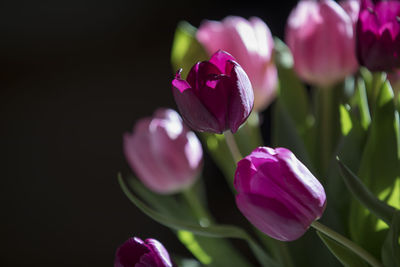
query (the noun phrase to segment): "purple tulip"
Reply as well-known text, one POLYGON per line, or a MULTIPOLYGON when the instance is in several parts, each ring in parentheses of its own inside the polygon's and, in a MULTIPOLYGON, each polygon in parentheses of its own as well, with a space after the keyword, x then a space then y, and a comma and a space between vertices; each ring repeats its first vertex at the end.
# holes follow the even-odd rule
POLYGON ((247 73, 252 84, 254 92, 254 109, 258 111, 265 109, 272 101, 276 95, 277 79, 277 69, 272 59, 274 44, 271 33, 267 25, 259 18, 253 17, 248 20, 237 16, 228 16, 220 22, 207 20, 201 23, 196 36, 198 40, 207 50, 211 54, 220 49, 226 51, 235 57, 237 61, 247 73))
POLYGON ((238 193, 236 197, 236 203, 239 209, 246 218, 255 226, 260 230, 271 237, 283 241, 289 241, 297 239, 305 233, 313 221, 317 220, 323 214, 326 204, 326 197, 324 189, 320 183, 304 165, 296 158, 292 152, 284 148, 278 148, 274 149, 267 147, 259 147, 253 151, 250 155, 239 161, 235 175, 234 185, 238 193))
POLYGON ((352 19, 339 4, 332 0, 313 1, 309 0, 301 0, 291 13, 288 19, 286 31, 286 41, 294 57, 294 68, 296 72, 302 79, 311 84, 317 85, 321 87, 330 87, 343 80, 357 70, 358 66, 355 53, 355 38, 352 19))
POLYGON ((360 64, 365 66, 372 71, 389 71, 400 67, 400 1, 391 0, 387 1, 376 1, 376 4, 369 0, 362 0, 357 29, 357 56, 360 64))
POLYGON ((134 237, 129 239, 118 248, 115 256, 114 267, 170 267, 175 266, 171 260, 169 255, 167 251, 162 244, 158 241, 154 239, 147 239, 144 241, 136 237, 134 237))
POLYGON ((127 133, 124 136, 124 150, 127 161, 138 177, 149 189, 158 193, 167 194, 178 192, 192 185, 196 178, 202 166, 202 148, 200 142, 194 133, 188 130, 182 121, 178 113, 170 109, 158 109, 152 118, 145 118, 136 123, 133 134, 127 133))
POLYGON ((181 79, 180 72, 177 73, 172 83, 174 97, 181 114, 186 123, 194 130, 216 133, 221 133, 226 130, 231 130, 233 133, 237 131, 240 125, 244 123, 247 118, 250 114, 254 103, 254 98, 251 84, 247 75, 241 67, 230 54, 220 50, 215 53, 209 61, 199 62, 193 66, 189 73, 186 81, 181 79))

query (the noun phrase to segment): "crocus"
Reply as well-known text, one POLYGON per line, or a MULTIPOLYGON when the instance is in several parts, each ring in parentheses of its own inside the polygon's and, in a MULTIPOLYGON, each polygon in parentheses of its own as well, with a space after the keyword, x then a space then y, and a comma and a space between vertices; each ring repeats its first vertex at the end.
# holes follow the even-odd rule
POLYGON ((207 20, 201 23, 196 35, 197 39, 206 49, 211 54, 220 49, 226 51, 235 57, 237 61, 247 73, 252 84, 254 92, 254 109, 258 111, 265 109, 275 97, 277 84, 277 69, 272 59, 274 44, 271 33, 267 25, 259 18, 253 17, 248 20, 237 16, 230 16, 220 21, 213 21, 207 20))
POLYGON ((252 87, 248 77, 243 69, 229 53, 219 50, 212 56, 210 60, 196 63, 190 71, 186 80, 181 79, 179 70, 172 83, 173 93, 176 103, 185 122, 194 130, 216 133, 220 133, 230 129, 234 134, 250 114, 254 103, 254 97, 252 87))
POLYGON ((236 202, 237 206, 244 216, 255 226, 260 230, 271 237, 283 241, 289 241, 297 239, 305 233, 313 221, 321 217, 324 211, 326 204, 326 197, 324 189, 317 179, 311 173, 295 156, 292 152, 284 148, 278 148, 274 149, 267 147, 259 147, 253 151, 250 155, 239 161, 235 174, 234 185, 238 193, 236 196, 236 202))
POLYGON ((171 260, 169 255, 167 251, 162 244, 158 241, 154 239, 147 239, 144 241, 136 237, 134 237, 129 239, 118 248, 115 256, 114 267, 170 267, 175 266, 171 260))
POLYGON ((361 8, 357 28, 357 56, 360 64, 365 66, 372 71, 389 71, 400 67, 400 1, 391 0, 387 1, 376 1, 375 5, 371 0, 363 0, 361 3, 361 8))
POLYGON ((321 87, 331 87, 356 71, 358 66, 355 54, 355 38, 352 19, 339 4, 332 0, 313 1, 309 0, 301 0, 291 13, 288 19, 286 30, 286 41, 294 57, 294 68, 299 77, 311 84, 321 87))
POLYGON ((202 165, 202 148, 200 142, 194 133, 189 131, 176 111, 169 109, 158 109, 152 118, 144 118, 137 122, 132 133, 126 133, 124 136, 124 150, 127 161, 138 177, 149 189, 158 193, 166 194, 178 192, 192 185, 198 175, 202 165))

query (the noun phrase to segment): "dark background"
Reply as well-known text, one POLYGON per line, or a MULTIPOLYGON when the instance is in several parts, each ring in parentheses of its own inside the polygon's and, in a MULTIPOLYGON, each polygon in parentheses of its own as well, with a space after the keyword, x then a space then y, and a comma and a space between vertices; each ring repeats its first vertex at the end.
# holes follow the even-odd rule
MULTIPOLYGON (((122 134, 130 129, 138 118, 151 115, 158 106, 176 108, 171 94, 170 83, 173 76, 169 60, 173 35, 177 22, 184 19, 196 26, 204 19, 221 19, 228 15, 259 16, 269 25, 273 34, 282 38, 286 19, 296 1, 192 1, 153 1, 43 0, 39 1, 0 1, 0 150, 1 155, 0 186, 0 206, 1 210, 0 241, 0 266, 112 266, 115 249, 131 235, 157 238, 172 252, 189 254, 168 229, 152 221, 129 202, 120 189, 116 179, 117 172, 130 173, 122 153, 122 134)), ((205 181, 210 189, 209 198, 219 197, 212 207, 218 218, 228 218, 233 199, 214 165, 207 156, 205 166, 210 177, 205 181)))

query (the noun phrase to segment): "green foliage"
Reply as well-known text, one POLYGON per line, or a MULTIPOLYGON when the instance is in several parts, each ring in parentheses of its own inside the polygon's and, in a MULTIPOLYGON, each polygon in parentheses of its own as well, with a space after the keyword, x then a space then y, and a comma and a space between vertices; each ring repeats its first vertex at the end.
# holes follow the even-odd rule
POLYGON ((352 251, 344 246, 321 232, 317 231, 318 236, 319 236, 324 243, 329 249, 336 258, 346 267, 361 267, 368 266, 362 258, 361 258, 352 251))
MULTIPOLYGON (((373 114, 365 147, 361 157, 361 161, 358 173, 358 176, 371 193, 381 200, 396 208, 400 208, 400 167, 400 149, 399 120, 398 113, 395 108, 393 98, 393 92, 388 82, 385 82, 379 89, 376 94, 376 101, 372 103, 373 109, 373 114)), ((356 201, 353 201, 351 208, 351 213, 349 218, 351 235, 354 241, 358 243, 379 258, 379 252, 385 238, 388 226, 356 201)), ((371 95, 375 95, 373 88, 371 95)), ((372 84, 379 84, 379 82, 372 84)))
POLYGON ((400 211, 397 211, 393 217, 393 219, 389 230, 386 239, 382 248, 382 258, 383 262, 386 267, 400 267, 400 243, 399 245, 400 239, 400 211))
MULTIPOLYGON (((253 251, 262 266, 269 267, 277 267, 276 262, 268 256, 250 236, 243 230, 235 226, 227 225, 219 225, 213 224, 206 226, 202 226, 193 220, 182 217, 179 214, 176 216, 167 212, 161 212, 150 207, 142 201, 137 198, 130 190, 120 174, 118 180, 123 191, 130 201, 144 213, 159 223, 172 229, 178 232, 178 236, 187 244, 191 245, 190 252, 199 253, 198 259, 209 266, 252 266, 231 247, 228 241, 222 238, 236 238, 245 240, 253 251), (181 231, 187 231, 196 235, 193 236, 181 231)), ((166 205, 163 210, 170 210, 170 204, 161 203, 157 199, 157 205, 166 205)), ((153 194, 154 199, 161 197, 173 198, 166 196, 159 196, 149 191, 145 193, 149 195, 153 194)), ((186 209, 184 205, 179 204, 182 209, 186 209)), ((135 188, 130 188, 134 190, 135 188)))
POLYGON ((172 47, 171 56, 171 61, 173 68, 174 72, 182 68, 182 77, 185 78, 193 65, 199 61, 203 61, 208 59, 208 55, 201 44, 197 40, 195 36, 197 29, 185 21, 181 21, 178 25, 175 33, 172 47))

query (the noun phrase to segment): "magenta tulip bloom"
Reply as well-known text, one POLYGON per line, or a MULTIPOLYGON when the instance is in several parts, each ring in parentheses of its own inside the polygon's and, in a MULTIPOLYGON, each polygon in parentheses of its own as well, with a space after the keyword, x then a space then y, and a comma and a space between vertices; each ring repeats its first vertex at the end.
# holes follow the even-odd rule
POLYGON ((180 72, 177 73, 175 78, 172 83, 174 97, 181 114, 186 123, 194 130, 216 133, 220 133, 230 129, 234 134, 245 121, 250 114, 254 103, 254 99, 252 87, 247 75, 242 68, 231 55, 223 51, 217 51, 209 61, 199 62, 193 66, 189 73, 186 81, 181 79, 180 72))
POLYGON ((376 1, 376 4, 369 0, 363 0, 361 6, 357 28, 357 56, 360 64, 365 66, 372 71, 389 71, 400 67, 400 1, 391 0, 387 1, 376 1))
POLYGON ((198 40, 206 49, 211 54, 220 49, 226 51, 235 57, 237 61, 247 73, 252 84, 254 92, 254 109, 260 111, 264 109, 269 105, 276 95, 277 79, 277 69, 272 59, 274 44, 271 33, 268 27, 260 18, 253 17, 248 20, 241 17, 234 16, 230 16, 220 21, 204 21, 199 28, 196 36, 198 40))
POLYGON ((239 209, 248 220, 261 231, 273 238, 283 241, 289 241, 297 239, 305 233, 313 221, 317 220, 323 214, 326 204, 326 197, 324 189, 320 183, 304 165, 296 158, 292 152, 284 148, 278 148, 274 149, 267 147, 259 147, 246 157, 238 162, 238 164, 235 175, 234 185, 238 193, 236 197, 236 203, 239 209))
POLYGON ((171 267, 175 266, 171 260, 169 255, 167 251, 162 244, 158 241, 154 239, 147 239, 144 241, 136 237, 134 237, 129 239, 124 243, 117 249, 114 263, 114 267, 171 267))
POLYGON ((298 3, 296 7, 289 16, 286 31, 286 41, 294 57, 294 68, 299 77, 311 84, 323 87, 330 87, 343 80, 357 70, 358 66, 355 53, 355 38, 352 19, 339 4, 332 0, 310 1, 312 0, 303 0, 298 3))
POLYGON ((167 194, 178 192, 192 185, 199 173, 202 166, 202 148, 200 142, 194 133, 188 130, 182 121, 178 113, 170 109, 158 109, 152 118, 145 118, 136 123, 132 134, 128 133, 124 134, 124 150, 127 161, 138 177, 149 189, 158 193, 167 194))

